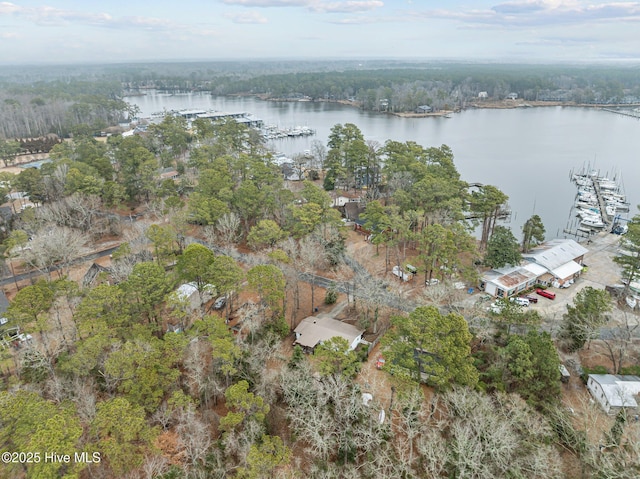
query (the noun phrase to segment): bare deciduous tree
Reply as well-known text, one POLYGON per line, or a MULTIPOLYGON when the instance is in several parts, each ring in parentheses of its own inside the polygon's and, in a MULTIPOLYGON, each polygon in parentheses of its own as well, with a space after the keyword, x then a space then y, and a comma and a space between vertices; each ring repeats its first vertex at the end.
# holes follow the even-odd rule
POLYGON ((638 353, 634 349, 634 333, 640 326, 640 321, 638 316, 623 310, 623 315, 621 324, 615 326, 607 329, 601 336, 606 349, 608 358, 611 359, 613 374, 619 374, 623 365, 632 355, 638 353))
POLYGON ((193 408, 187 408, 178 415, 178 423, 176 427, 176 431, 179 436, 179 440, 186 457, 186 463, 190 469, 196 469, 204 465, 206 461, 206 457, 210 449, 212 442, 208 425, 199 418, 193 408))
POLYGON ((50 272, 55 266, 59 266, 59 276, 62 277, 68 274, 68 270, 73 260, 81 256, 85 251, 86 237, 79 232, 69 228, 52 225, 47 228, 40 230, 33 238, 30 244, 31 249, 24 251, 24 259, 27 264, 50 276, 50 272))
MULTIPOLYGON (((242 223, 240 217, 234 211, 223 215, 218 220, 215 227, 216 237, 223 245, 228 246, 235 244, 240 237, 242 223)), ((209 237, 207 237, 208 241, 209 237)))
POLYGON ((161 476, 167 472, 169 465, 168 460, 163 456, 159 454, 154 454, 146 457, 142 466, 142 479, 154 479, 161 476))
POLYGON ((299 261, 304 271, 309 275, 311 287, 311 309, 310 314, 314 314, 315 296, 315 286, 316 282, 315 278, 315 274, 318 269, 322 269, 326 264, 327 258, 326 252, 323 246, 311 236, 308 236, 299 241, 299 255, 297 258, 293 258, 294 261, 299 261))

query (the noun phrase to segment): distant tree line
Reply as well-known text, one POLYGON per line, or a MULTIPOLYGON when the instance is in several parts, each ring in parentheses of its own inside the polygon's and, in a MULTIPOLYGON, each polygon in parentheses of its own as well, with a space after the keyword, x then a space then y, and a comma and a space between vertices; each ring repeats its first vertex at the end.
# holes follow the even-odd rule
POLYGON ((0 139, 29 138, 44 136, 51 133, 64 137, 76 132, 79 127, 94 132, 98 132, 107 127, 116 124, 126 118, 126 114, 131 111, 131 107, 121 99, 122 88, 119 82, 103 80, 85 81, 71 80, 69 81, 43 81, 25 85, 7 84, 0 88, 0 139))
POLYGON ((352 100, 366 110, 396 112, 414 111, 420 105, 428 105, 437 110, 464 108, 477 101, 480 92, 486 92, 489 100, 503 100, 513 93, 525 101, 559 101, 583 104, 608 104, 635 103, 640 101, 640 82, 637 67, 622 67, 539 65, 501 65, 397 62, 393 61, 359 62, 347 61, 319 62, 236 62, 113 65, 44 70, 34 67, 10 68, 0 75, 0 138, 35 137, 51 133, 67 137, 79 124, 97 132, 135 113, 122 99, 123 91, 152 88, 177 91, 207 91, 217 95, 252 94, 281 99, 309 98, 329 101, 352 100))

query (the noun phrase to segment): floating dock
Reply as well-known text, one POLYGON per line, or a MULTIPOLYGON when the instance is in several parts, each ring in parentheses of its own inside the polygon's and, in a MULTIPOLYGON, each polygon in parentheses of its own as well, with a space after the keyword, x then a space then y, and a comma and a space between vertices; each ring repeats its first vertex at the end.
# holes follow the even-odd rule
POLYGON ((581 238, 588 238, 593 234, 602 230, 611 231, 615 224, 614 220, 621 217, 620 213, 625 213, 629 211, 629 204, 621 191, 621 187, 615 179, 613 180, 601 175, 595 169, 588 172, 571 173, 570 178, 576 185, 578 189, 575 201, 572 207, 568 227, 562 232, 581 238), (574 216, 578 218, 572 226, 571 218, 574 216))

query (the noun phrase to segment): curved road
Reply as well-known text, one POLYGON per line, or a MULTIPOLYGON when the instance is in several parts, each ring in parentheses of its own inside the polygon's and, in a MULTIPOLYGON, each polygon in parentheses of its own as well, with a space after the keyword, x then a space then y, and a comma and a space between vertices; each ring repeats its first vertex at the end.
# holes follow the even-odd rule
MULTIPOLYGON (((324 288, 334 287, 338 292, 355 295, 359 299, 370 300, 372 295, 376 296, 378 302, 398 311, 411 312, 418 306, 416 302, 393 294, 387 290, 383 281, 372 276, 358 261, 347 255, 343 255, 343 260, 355 273, 358 285, 354 292, 353 283, 348 281, 338 281, 328 278, 308 273, 301 273, 300 280, 324 288)), ((214 246, 210 246, 203 240, 189 236, 186 240, 207 246, 217 254, 222 255, 228 255, 239 261, 249 264, 255 264, 255 256, 214 246)), ((119 246, 119 245, 82 256, 72 261, 69 265, 77 265, 112 254, 119 246)), ((0 287, 17 281, 30 280, 47 272, 32 270, 18 275, 0 278, 0 287)), ((613 339, 620 336, 621 328, 602 327, 598 336, 602 339, 613 339)), ((640 327, 631 330, 631 338, 640 338, 640 327)), ((543 329, 553 334, 553 329, 557 328, 557 324, 551 325, 543 325, 543 329)), ((60 270, 62 266, 54 266, 47 271, 52 272, 60 270)))
MULTIPOLYGON (((19 282, 25 280, 29 280, 42 275, 47 272, 52 272, 60 270, 63 266, 57 265, 51 267, 44 271, 37 270, 33 270, 15 275, 16 276, 6 276, 0 279, 0 287, 14 282, 19 282)), ((70 266, 84 263, 88 261, 92 261, 98 258, 112 254, 119 246, 115 246, 106 249, 88 254, 77 258, 70 262, 70 266)))

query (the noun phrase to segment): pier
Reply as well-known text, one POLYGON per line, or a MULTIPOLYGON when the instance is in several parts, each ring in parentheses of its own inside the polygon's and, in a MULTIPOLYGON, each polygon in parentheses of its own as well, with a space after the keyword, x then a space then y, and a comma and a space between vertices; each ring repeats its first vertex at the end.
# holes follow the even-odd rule
POLYGON ((605 111, 637 119, 640 119, 640 111, 639 109, 627 110, 621 110, 606 108, 602 108, 603 111, 605 111))
POLYGON ((587 238, 599 231, 612 231, 616 229, 618 234, 624 234, 622 224, 617 220, 624 221, 619 213, 625 213, 629 211, 625 195, 621 191, 620 184, 616 181, 600 175, 597 171, 589 168, 584 169, 578 173, 571 171, 570 178, 578 188, 575 202, 571 210, 569 222, 563 232, 578 238, 587 238), (572 221, 574 214, 577 218, 572 221))
POLYGON ((596 177, 592 177, 592 181, 595 193, 598 203, 599 210, 601 218, 607 229, 611 227, 611 218, 608 214, 606 210, 606 203, 603 197, 600 186, 600 178, 596 177))
POLYGON ((587 231, 582 229, 579 229, 573 230, 567 228, 563 229, 563 234, 567 234, 573 236, 577 238, 587 239, 591 238, 591 236, 595 234, 595 230, 591 230, 587 231))

